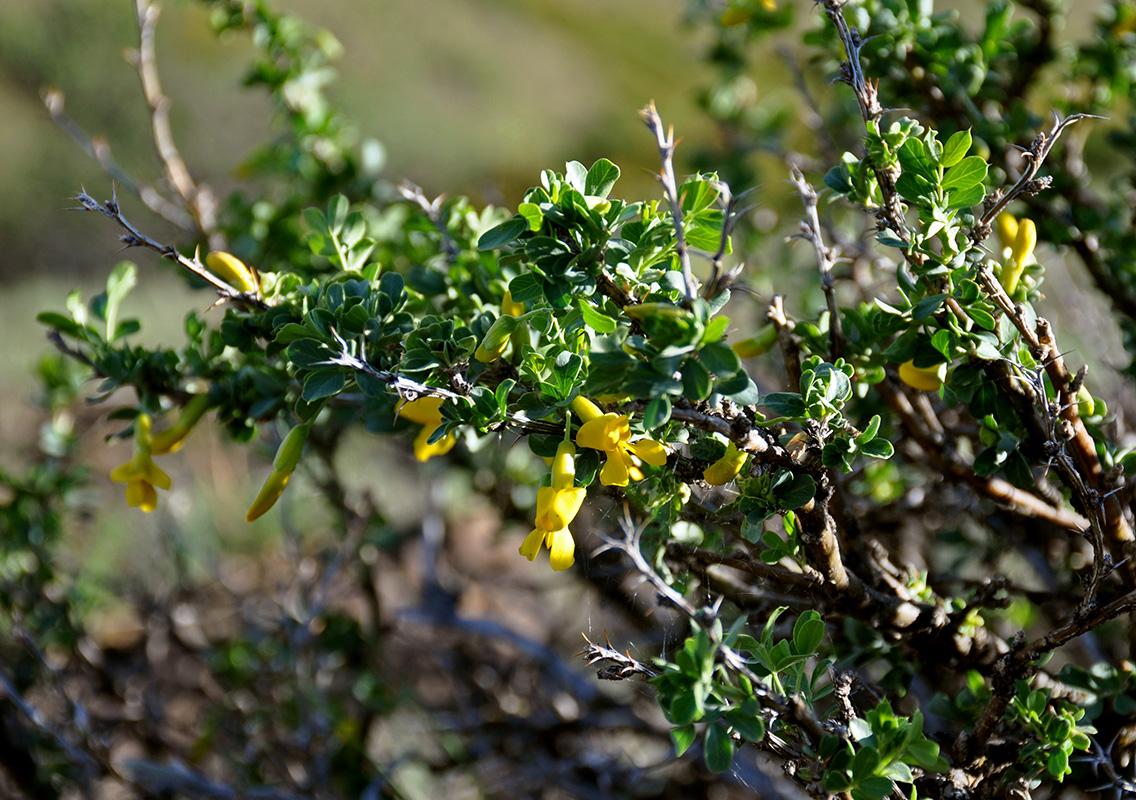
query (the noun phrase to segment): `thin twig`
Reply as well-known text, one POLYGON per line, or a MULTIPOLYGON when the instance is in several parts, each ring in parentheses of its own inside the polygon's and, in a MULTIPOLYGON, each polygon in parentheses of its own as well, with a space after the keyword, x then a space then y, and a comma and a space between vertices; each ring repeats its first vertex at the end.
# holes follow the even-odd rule
POLYGON ((698 297, 698 286, 691 269, 690 258, 685 238, 682 207, 678 192, 673 163, 673 158, 676 146, 673 127, 667 129, 665 134, 662 121, 652 100, 639 114, 656 139, 661 163, 661 171, 657 176, 662 186, 672 213, 676 239, 675 245, 683 276, 685 292, 685 303, 688 307, 698 297))
POLYGON ((223 300, 233 302, 248 307, 262 309, 269 308, 268 304, 254 294, 242 292, 215 275, 204 266, 196 255, 191 259, 184 256, 172 245, 165 245, 145 235, 126 219, 122 213, 117 198, 117 188, 114 188, 111 200, 100 203, 83 191, 73 198, 79 205, 79 210, 94 211, 100 213, 114 221, 128 233, 119 237, 126 247, 146 247, 156 252, 194 274, 214 287, 223 300))
POLYGON ((731 234, 735 226, 747 209, 739 208, 740 198, 732 194, 728 185, 722 181, 714 183, 718 194, 718 200, 723 210, 723 222, 717 250, 710 258, 711 270, 711 277, 703 289, 703 296, 707 299, 711 299, 730 287, 744 268, 744 264, 740 264, 727 271, 723 270, 723 261, 729 247, 731 234))
POLYGON ((1001 212, 1015 199, 1024 193, 1035 193, 1039 186, 1031 186, 1044 161, 1059 138, 1067 127, 1083 119, 1106 119, 1096 115, 1080 113, 1071 115, 1061 119, 1055 114, 1054 126, 1048 134, 1039 132, 1029 148, 1022 148, 1026 164, 1026 168, 1015 184, 1000 197, 991 207, 986 210, 972 232, 972 240, 977 243, 985 239, 989 233, 991 224, 1001 212))
POLYGON ((113 156, 110 144, 102 137, 92 137, 64 111, 65 98, 63 92, 55 87, 43 91, 42 99, 51 120, 91 158, 96 162, 113 181, 141 199, 146 206, 164 219, 183 230, 197 232, 196 222, 182 207, 165 198, 152 185, 135 180, 113 156))
POLYGON ((800 195, 805 208, 806 218, 801 224, 802 235, 812 243, 817 259, 823 289, 829 311, 830 355, 832 362, 841 356, 844 348, 844 337, 841 317, 836 300, 832 272, 835 262, 834 254, 823 242, 817 204, 818 197, 815 190, 796 166, 790 165, 790 178, 800 195))
POLYGON ((442 248, 445 254, 446 262, 452 264, 458 256, 459 250, 441 216, 441 207, 446 195, 440 195, 433 200, 429 200, 421 187, 408 180, 403 179, 398 186, 398 192, 404 199, 416 205, 426 214, 441 236, 442 248))
POLYGON ((223 243, 213 241, 216 225, 216 203, 211 191, 207 186, 196 183, 174 142, 169 116, 170 100, 162 91, 157 68, 155 31, 161 7, 146 0, 136 0, 136 16, 139 28, 139 48, 128 55, 128 59, 138 72, 145 98, 150 109, 153 137, 158 155, 170 184, 185 203, 199 230, 211 239, 210 246, 219 250, 223 243))

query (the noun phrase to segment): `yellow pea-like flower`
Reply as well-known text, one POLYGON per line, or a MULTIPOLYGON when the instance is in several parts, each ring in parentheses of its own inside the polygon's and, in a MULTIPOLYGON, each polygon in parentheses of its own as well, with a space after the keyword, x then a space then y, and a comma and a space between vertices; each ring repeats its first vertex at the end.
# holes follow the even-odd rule
POLYGON ((110 474, 111 479, 117 482, 126 483, 126 498, 129 506, 138 508, 147 513, 154 511, 157 506, 157 487, 168 491, 172 485, 170 477, 153 463, 152 456, 151 417, 144 413, 137 416, 134 425, 134 449, 131 459, 126 463, 114 469, 110 474))
POLYGON ((413 447, 416 459, 424 463, 434 456, 447 454, 457 442, 453 434, 447 434, 432 444, 429 441, 433 433, 443 423, 440 408, 445 399, 437 396, 425 396, 412 401, 402 400, 396 408, 397 415, 423 426, 415 439, 413 447))
POLYGON ((239 259, 229 253, 222 251, 214 251, 207 255, 205 261, 210 270, 219 277, 243 293, 254 295, 259 294, 259 284, 254 272, 239 259))
POLYGON ((743 451, 739 451, 733 442, 727 444, 726 453, 717 461, 705 469, 703 475, 704 480, 711 485, 721 486, 731 482, 739 475, 749 455, 743 451))
POLYGON ((898 372, 901 380, 909 386, 922 391, 937 391, 941 386, 946 373, 946 363, 940 364, 934 367, 915 367, 913 361, 909 361, 900 365, 898 372))
POLYGON ((1035 224, 1029 219, 1023 219, 1018 224, 1012 247, 1009 261, 1003 269, 1000 280, 1007 294, 1013 296, 1018 286, 1019 281, 1027 261, 1031 257, 1036 246, 1037 236, 1035 224))

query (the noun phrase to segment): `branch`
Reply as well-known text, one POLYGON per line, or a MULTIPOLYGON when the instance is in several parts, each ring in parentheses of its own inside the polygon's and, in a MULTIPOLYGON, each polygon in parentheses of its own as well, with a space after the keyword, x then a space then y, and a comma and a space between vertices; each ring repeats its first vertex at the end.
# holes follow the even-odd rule
POLYGON ((676 238, 676 252, 679 258, 685 289, 685 303, 688 307, 698 297, 698 286, 691 269, 690 259, 686 243, 683 224, 683 213, 678 193, 673 164, 673 157, 676 146, 673 127, 669 128, 664 135, 663 125, 653 101, 639 112, 649 130, 654 134, 657 142, 662 168, 657 177, 663 187, 672 215, 676 238))
POLYGON ((830 335, 830 355, 832 362, 841 356, 844 346, 844 337, 841 318, 836 300, 832 272, 835 261, 831 250, 825 246, 822 237, 817 205, 818 198, 815 190, 809 183, 796 165, 791 165, 790 170, 791 181, 801 196, 807 217, 801 224, 802 236, 812 243, 817 259, 823 288, 830 317, 829 321, 830 335))
POLYGON ((137 181, 113 158, 110 145, 103 137, 91 137, 71 118, 64 111, 65 98, 63 92, 55 87, 43 91, 42 99, 51 120, 91 158, 95 161, 114 182, 123 186, 130 192, 140 198, 145 205, 164 219, 183 230, 197 232, 195 220, 180 206, 163 197, 153 186, 137 181))
POLYGON ((1055 118, 1054 126, 1048 134, 1039 132, 1028 149, 1023 148, 1023 153, 1027 166, 1017 182, 1007 191, 989 208, 985 212, 971 233, 972 242, 979 243, 989 235, 991 223, 1015 198, 1026 193, 1034 193, 1047 186, 1050 179, 1044 179, 1035 183, 1036 176, 1049 153, 1067 127, 1083 119, 1105 119, 1104 117, 1088 114, 1074 114, 1062 119, 1055 118))
POLYGON ((398 192, 401 197, 419 207, 428 217, 440 234, 443 248, 447 264, 453 264, 459 253, 459 249, 453 240, 441 216, 441 206, 446 196, 440 195, 432 201, 426 197, 421 187, 408 180, 404 180, 399 183, 398 192))
POLYGON ((172 245, 164 245, 142 233, 123 216, 117 198, 117 189, 114 189, 111 199, 100 204, 84 191, 72 199, 79 203, 79 210, 94 211, 100 213, 114 221, 128 232, 119 237, 126 247, 146 247, 186 269, 215 288, 223 301, 230 301, 246 307, 264 310, 269 305, 254 294, 241 292, 215 275, 204 266, 196 255, 191 259, 184 256, 172 245))
POLYGON ((211 239, 210 246, 219 249, 222 242, 214 243, 216 220, 216 202, 208 187, 196 184, 174 142, 168 113, 171 102, 162 92, 156 61, 155 31, 161 7, 146 0, 136 0, 136 16, 139 27, 139 49, 127 54, 128 60, 138 73, 145 98, 150 109, 154 142, 167 178, 173 188, 185 203, 199 230, 211 239))

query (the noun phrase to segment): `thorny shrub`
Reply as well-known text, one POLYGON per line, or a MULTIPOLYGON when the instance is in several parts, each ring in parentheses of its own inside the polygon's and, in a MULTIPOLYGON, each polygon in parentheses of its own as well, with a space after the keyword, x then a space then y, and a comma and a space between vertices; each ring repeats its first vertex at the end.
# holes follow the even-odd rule
MULTIPOLYGON (((465 198, 431 200, 409 182, 395 189, 369 167, 368 150, 323 92, 336 41, 261 3, 207 1, 216 31, 248 31, 259 52, 247 80, 276 100, 280 134, 248 161, 256 183, 217 204, 167 147, 162 153, 174 199, 147 203, 186 225, 201 246, 176 248, 146 235, 118 200, 79 194, 76 203, 120 226, 125 246, 155 251, 219 298, 215 311, 188 314, 181 348, 151 348, 119 309, 140 273, 127 261, 112 269, 104 294, 40 315, 64 357, 43 367, 53 419, 45 464, 24 477, 6 476, 2 624, 46 646, 73 648, 78 635, 65 592, 50 591, 66 501, 83 478, 70 460, 62 410, 90 375, 133 452, 110 476, 143 512, 160 506, 171 481, 161 467, 197 426, 220 425, 238 442, 281 436, 269 477, 247 514, 250 522, 287 500, 291 475, 318 461, 321 485, 348 532, 382 524, 374 506, 362 514, 332 473, 340 444, 373 434, 402 442, 419 459, 498 476, 476 485, 511 519, 528 518, 533 533, 512 543, 526 558, 614 588, 577 541, 581 525, 598 527, 608 563, 649 583, 662 607, 685 618, 690 634, 680 646, 640 657, 590 641, 584 655, 604 679, 649 680, 679 756, 691 748, 713 774, 776 767, 805 794, 856 798, 1000 796, 1099 788, 1130 794, 1136 715, 1131 619, 1136 606, 1132 483, 1136 460, 1122 421, 1040 311, 1047 265, 1077 262, 1107 299, 1129 344, 1136 342, 1135 121, 1130 105, 1136 72, 1136 4, 1106 2, 1081 40, 1058 39, 1065 12, 1049 0, 936 13, 929 0, 694 1, 690 21, 713 30, 718 81, 702 98, 723 134, 715 146, 696 148, 702 172, 683 177, 675 170, 675 139, 651 104, 641 114, 659 149, 659 197, 619 199, 620 168, 607 159, 542 171, 515 210, 476 207, 465 198), (775 40, 802 38, 781 54, 797 85, 770 89, 755 79, 775 40), (531 451, 527 477, 503 463, 515 442, 531 451), (770 190, 789 182, 801 203, 794 210, 770 190), (781 227, 751 223, 774 205, 781 227), (755 292, 757 276, 784 295, 755 292)), ((44 671, 26 658, 4 688, 41 764, 23 788, 98 775, 103 756, 43 722, 20 696, 44 671)), ((361 790, 376 766, 357 756, 365 731, 341 723, 319 749, 346 768, 318 778, 254 765, 233 779, 246 788, 265 782, 326 797, 361 790)), ((128 771, 135 786, 205 792, 188 766, 156 779, 153 766, 128 771)), ((141 72, 159 140, 170 134, 156 77, 141 72)), ((154 8, 140 3, 141 61, 152 60, 154 8)), ((262 680, 276 676, 265 653, 243 659, 262 680)), ((358 559, 363 537, 352 532, 345 559, 358 559)), ((379 631, 357 647, 381 648, 379 631)))

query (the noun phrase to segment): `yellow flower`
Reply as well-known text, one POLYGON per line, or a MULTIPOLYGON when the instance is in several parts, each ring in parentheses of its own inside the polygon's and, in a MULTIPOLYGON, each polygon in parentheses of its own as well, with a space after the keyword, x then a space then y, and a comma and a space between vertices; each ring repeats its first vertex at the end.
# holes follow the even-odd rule
POLYGON ((536 528, 526 537, 518 552, 532 562, 543 545, 547 545, 550 551, 550 563, 553 569, 559 571, 569 568, 574 562, 574 541, 567 527, 578 512, 586 495, 586 488, 574 486, 575 475, 574 464, 575 447, 569 442, 564 442, 559 445, 553 464, 551 486, 538 488, 536 519, 536 528))
POLYGON ((1013 296, 1018 286, 1019 280, 1028 259, 1032 256, 1037 240, 1037 234, 1035 225, 1031 219, 1023 219, 1018 222, 1009 260, 1003 268, 1000 280, 1007 294, 1013 296))
POLYGON ((1002 211, 995 220, 994 228, 1000 243, 1003 249, 1012 247, 1018 232, 1018 222, 1016 218, 1008 212, 1002 211))
POLYGON ((153 436, 151 444, 151 454, 158 455, 177 452, 182 446, 186 438, 200 419, 208 410, 213 405, 208 394, 198 394, 182 410, 177 421, 167 429, 153 436))
POLYGON ((510 292, 506 289, 501 305, 501 310, 503 315, 508 315, 514 317, 518 317, 524 314, 524 304, 513 300, 510 292))
POLYGON ((667 460, 667 451, 659 442, 645 438, 630 442, 629 416, 602 412, 589 399, 579 396, 572 401, 572 407, 585 422, 577 433, 576 443, 580 446, 603 451, 607 454, 606 462, 600 474, 600 482, 606 486, 626 486, 630 479, 638 481, 644 477, 640 469, 641 462, 656 466, 664 466, 667 460))
POLYGON ((401 400, 395 411, 399 416, 423 426, 414 442, 414 453, 419 462, 424 462, 437 455, 442 455, 449 452, 456 442, 453 434, 447 434, 433 444, 429 444, 430 437, 442 423, 440 408, 445 398, 434 396, 427 396, 411 401, 401 400))
POLYGON ((151 420, 148 414, 139 414, 135 421, 134 430, 134 450, 130 461, 114 469, 110 474, 111 479, 117 482, 126 483, 126 498, 129 506, 138 507, 144 512, 149 513, 157 508, 157 487, 168 491, 172 485, 170 477, 154 464, 151 459, 151 420))
POLYGON ((257 519, 273 507, 282 494, 298 464, 303 448, 311 427, 310 423, 297 425, 290 430, 281 443, 274 458, 272 471, 246 514, 246 521, 250 523, 257 519))
POLYGON ((938 391, 945 376, 947 364, 943 363, 932 367, 923 368, 915 367, 912 360, 899 365, 899 376, 902 381, 913 388, 923 391, 938 391))
POLYGON ((208 254, 205 260, 206 264, 212 272, 240 291, 246 294, 255 295, 259 293, 258 281, 254 272, 239 259, 229 253, 221 251, 216 251, 208 254))
POLYGON ((703 477, 706 482, 715 486, 722 486, 734 480, 740 472, 748 457, 746 453, 737 449, 733 442, 729 442, 727 448, 726 453, 716 462, 704 470, 703 477))

